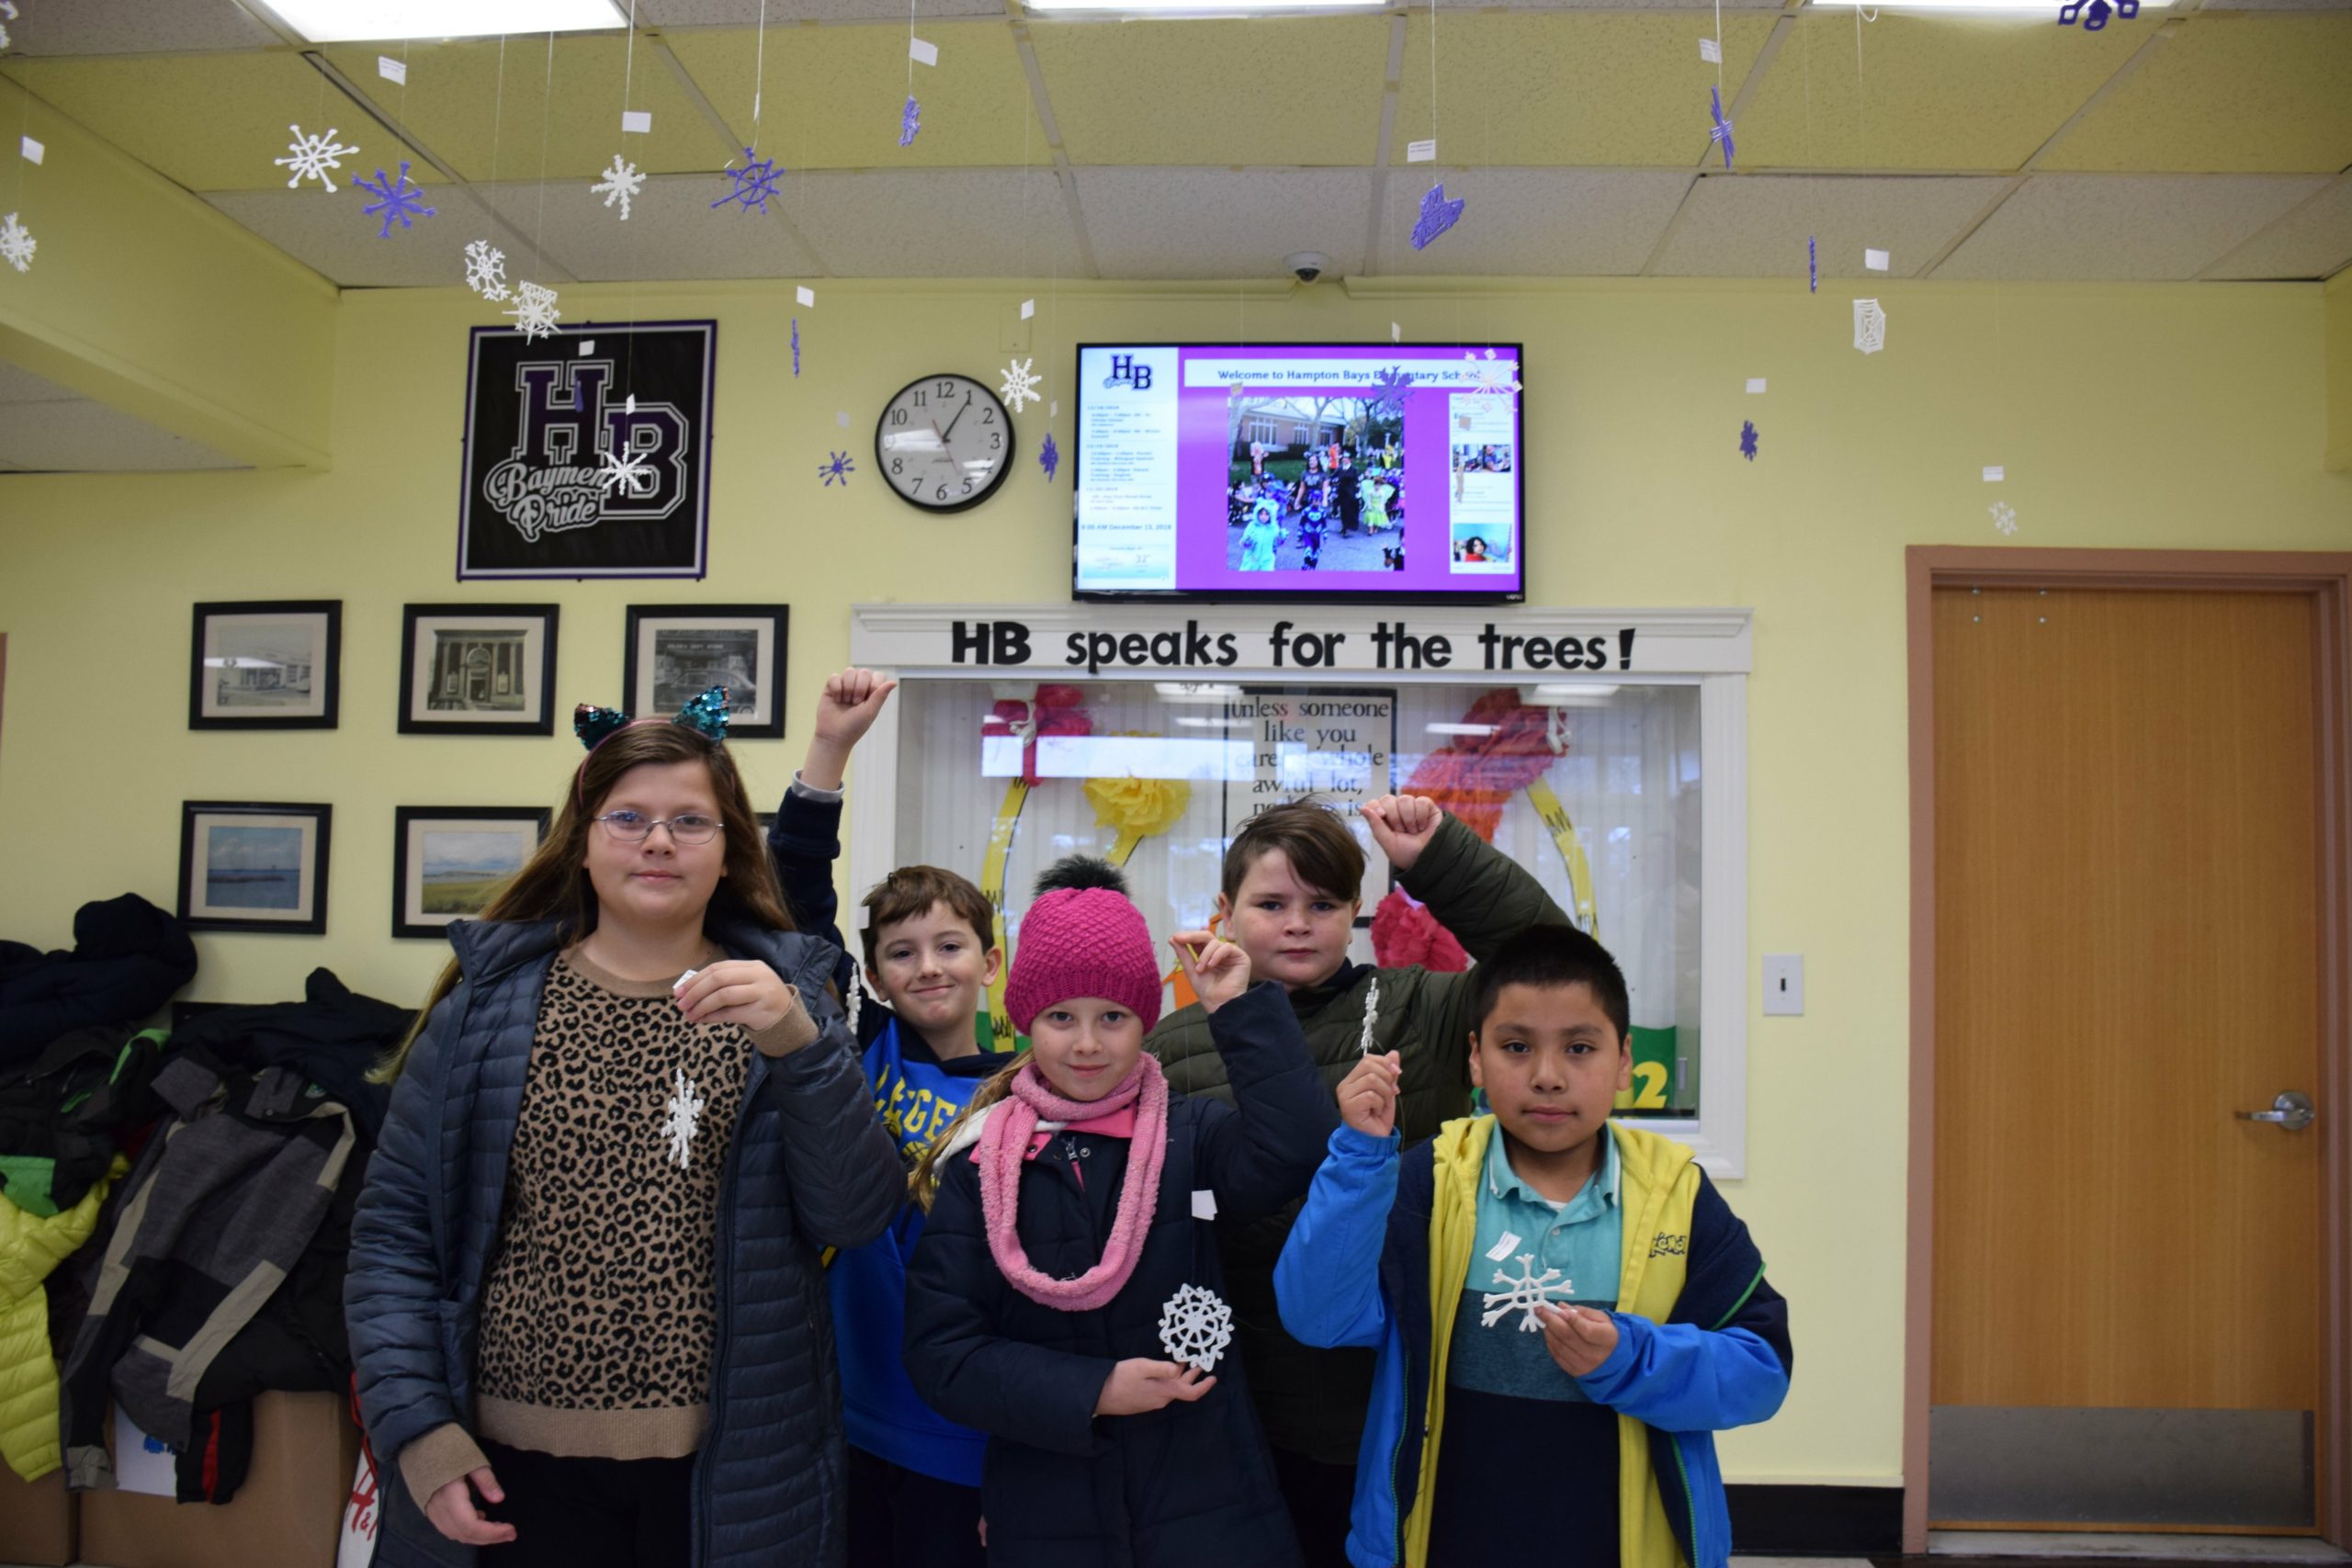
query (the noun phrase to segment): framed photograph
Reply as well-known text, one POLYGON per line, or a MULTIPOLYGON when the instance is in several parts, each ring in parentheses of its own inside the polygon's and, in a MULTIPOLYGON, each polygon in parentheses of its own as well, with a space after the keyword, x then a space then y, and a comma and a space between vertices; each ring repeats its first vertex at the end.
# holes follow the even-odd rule
POLYGON ((395 812, 393 936, 401 937, 440 937, 453 919, 479 916, 505 882, 523 868, 544 838, 551 821, 549 809, 537 807, 399 807, 395 812))
POLYGON ((786 604, 761 605, 634 605, 628 606, 624 682, 628 710, 633 716, 669 716, 712 684, 727 686, 729 702, 729 739, 781 739, 785 730, 782 692, 789 609, 786 604))
POLYGON ((190 931, 228 931, 322 934, 326 925, 332 807, 328 805, 184 801, 177 906, 177 918, 190 931))
POLYGON ((190 729, 331 729, 338 727, 341 601, 203 602, 194 604, 188 720, 190 729))
POLYGON ((399 733, 407 734, 549 736, 553 733, 554 705, 551 695, 556 661, 559 605, 551 604, 410 604, 404 606, 399 733))

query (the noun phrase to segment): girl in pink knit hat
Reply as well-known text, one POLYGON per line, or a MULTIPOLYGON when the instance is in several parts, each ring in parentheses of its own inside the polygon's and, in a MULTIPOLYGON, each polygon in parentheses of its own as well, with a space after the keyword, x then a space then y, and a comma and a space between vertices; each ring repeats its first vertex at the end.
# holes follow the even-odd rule
POLYGON ((1306 1194, 1336 1116, 1282 987, 1251 984, 1246 953, 1203 931, 1170 939, 1204 1009, 1236 1094, 1232 1104, 1172 1095, 1142 1039, 1159 1017, 1162 978, 1143 917, 1106 863, 1069 861, 1049 870, 1022 923, 1005 1004, 1032 1049, 988 1084, 916 1168, 915 1191, 931 1213, 909 1269, 905 1360, 916 1390, 942 1416, 989 1433, 982 1490, 989 1562, 1003 1568, 1298 1568, 1299 1553, 1231 1338, 1216 1232, 1274 1213, 1306 1194))

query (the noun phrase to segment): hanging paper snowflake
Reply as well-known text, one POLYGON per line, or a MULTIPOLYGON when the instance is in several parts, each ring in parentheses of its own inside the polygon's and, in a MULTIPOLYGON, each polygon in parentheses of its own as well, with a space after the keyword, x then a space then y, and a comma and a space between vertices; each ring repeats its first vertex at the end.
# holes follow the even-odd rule
POLYGON ((1374 1049, 1380 995, 1379 982, 1376 973, 1368 987, 1363 1016, 1359 1043, 1360 1055, 1370 1055, 1374 1049))
POLYGON ((2086 32, 2094 32, 2103 29, 2111 15, 2128 20, 2137 17, 2140 0, 2120 0, 2112 6, 2105 0, 2090 0, 2086 6, 2082 0, 2071 0, 2060 8, 2057 18, 2060 25, 2074 25, 2079 14, 2086 32))
POLYGON ((1533 1255, 1521 1253, 1515 1258, 1521 1269, 1521 1277, 1513 1278, 1498 1268, 1494 1272, 1494 1283, 1503 1288, 1500 1292, 1483 1293, 1482 1325, 1491 1327, 1515 1311, 1525 1314, 1518 1326, 1523 1332, 1541 1332, 1542 1325, 1535 1309, 1556 1297, 1564 1301, 1571 1295, 1573 1282, 1560 1276, 1559 1269, 1547 1268, 1539 1277, 1532 1271, 1533 1255))
POLYGON ((1724 118, 1721 104, 1719 87, 1711 87, 1711 121, 1710 140, 1720 143, 1725 170, 1733 167, 1734 149, 1733 123, 1724 118))
POLYGON ((507 299, 511 292, 505 281, 503 254, 485 239, 469 243, 465 248, 467 286, 480 296, 493 302, 507 299))
POLYGON ((561 313, 555 308, 558 291, 524 280, 517 286, 515 309, 503 313, 514 318, 526 342, 554 334, 561 313))
POLYGON ((1042 384, 1042 377, 1032 374, 1033 359, 1010 361, 1003 373, 999 395, 1011 404, 1013 412, 1017 413, 1024 408, 1027 401, 1043 400, 1043 395, 1035 389, 1042 384))
POLYGON ((714 209, 739 202, 745 213, 755 209, 764 214, 767 210, 766 201, 778 194, 777 182, 783 171, 777 168, 773 158, 756 159, 752 148, 745 147, 745 167, 738 170, 731 164, 721 172, 733 183, 734 187, 729 195, 708 205, 714 209))
POLYGON ((791 327, 791 351, 793 372, 795 378, 800 377, 801 369, 801 353, 800 335, 797 317, 792 319, 791 327))
MULTIPOLYGON (((0 19, 13 21, 18 18, 18 9, 12 0, 0 0, 0 19)), ((6 51, 11 45, 11 38, 6 25, 0 25, 0 51, 6 51)))
POLYGON ((1232 1339, 1232 1309, 1214 1292, 1202 1287, 1186 1283, 1164 1305, 1160 1326, 1160 1341, 1170 1359, 1206 1373, 1213 1371, 1232 1339))
POLYGON ((849 474, 854 470, 854 464, 846 452, 831 452, 827 464, 820 466, 820 471, 825 486, 830 486, 838 480, 845 490, 849 474))
POLYGON ((373 184, 363 176, 353 181, 356 186, 375 193, 379 199, 365 207, 363 215, 385 214, 379 239, 389 238, 390 230, 396 220, 405 229, 413 227, 412 215, 425 217, 436 216, 436 209, 422 205, 423 190, 409 178, 410 162, 402 160, 397 178, 387 178, 380 167, 373 184))
POLYGON ((32 233, 20 223, 17 213, 12 211, 0 218, 0 259, 20 273, 28 272, 37 247, 37 243, 32 233))
POLYGON ((618 201, 621 220, 627 220, 630 215, 632 198, 640 193, 648 176, 616 152, 613 157, 612 165, 604 172, 604 179, 591 186, 592 194, 604 194, 604 205, 609 209, 618 201))
POLYGON ((295 189, 303 179, 313 178, 320 180, 330 195, 338 189, 329 172, 339 168, 341 156, 359 152, 356 145, 346 146, 336 143, 337 129, 332 128, 323 136, 305 135, 298 125, 288 125, 294 140, 289 143, 289 156, 272 160, 276 164, 293 170, 287 187, 295 189))
POLYGON ((1410 239, 1413 249, 1423 249, 1459 222, 1467 198, 1458 198, 1450 202, 1445 199, 1442 183, 1439 182, 1424 194, 1410 239))
POLYGON ((921 112, 918 99, 910 94, 905 102, 902 116, 899 144, 902 148, 910 146, 921 128, 921 112))
POLYGON ((651 466, 633 451, 620 453, 609 448, 601 454, 602 468, 598 476, 603 491, 609 495, 617 490, 623 496, 632 498, 651 494, 654 475, 651 466))
POLYGON ((1875 298, 1853 300, 1854 348, 1867 355, 1883 350, 1888 319, 1875 298))
POLYGON ((1815 237, 1808 236, 1808 272, 1809 292, 1818 293, 1818 279, 1817 246, 1815 237))
POLYGON ((689 1168, 691 1145, 697 1131, 699 1116, 707 1107, 707 1101, 697 1094, 695 1082, 685 1077, 681 1068, 674 1071, 674 1092, 666 1108, 666 1118, 662 1130, 669 1144, 669 1159, 682 1168, 689 1168))
POLYGON ((1048 481, 1054 481, 1060 456, 1050 430, 1045 437, 1037 459, 1048 481))
POLYGON ((1374 378, 1375 390, 1368 401, 1374 412, 1387 412, 1402 418, 1404 401, 1411 395, 1410 390, 1414 378, 1398 367, 1389 367, 1375 371, 1374 378))
POLYGON ((2014 535, 2018 527, 2016 508, 2006 502, 1995 502, 1988 508, 1997 530, 2005 536, 2014 535))
POLYGON ((1493 348, 1485 351, 1483 360, 1478 355, 1464 353, 1478 393, 1508 395, 1522 389, 1512 373, 1515 364, 1510 360, 1498 361, 1493 348))
POLYGON ((1740 455, 1752 463, 1758 452, 1758 434, 1752 422, 1743 422, 1739 446, 1740 455))

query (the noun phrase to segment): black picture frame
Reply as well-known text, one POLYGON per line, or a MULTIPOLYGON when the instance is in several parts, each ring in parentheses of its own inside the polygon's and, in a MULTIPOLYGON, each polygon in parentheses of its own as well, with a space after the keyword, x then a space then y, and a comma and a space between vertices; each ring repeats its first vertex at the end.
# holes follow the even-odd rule
POLYGON ((462 736, 552 736, 555 718, 554 687, 560 615, 559 604, 412 604, 403 605, 398 732, 403 734, 462 736), (435 640, 431 660, 419 658, 428 637, 435 640), (465 663, 463 671, 447 668, 451 658, 465 663))
MULTIPOLYGON (((498 824, 526 824, 532 829, 526 844, 520 833, 514 835, 522 850, 512 864, 460 866, 451 870, 474 875, 449 878, 454 884, 462 880, 467 891, 481 893, 519 870, 546 838, 553 815, 548 808, 522 807, 395 807, 391 934, 396 938, 444 938, 450 921, 474 916, 487 900, 473 901, 472 908, 438 911, 424 908, 433 873, 429 858, 418 853, 420 832, 437 823, 454 829, 498 824)), ((447 890, 462 899, 467 895, 454 886, 447 890)))
POLYGON ((335 729, 339 725, 342 600, 335 600, 198 602, 193 605, 187 727, 192 730, 335 729))
POLYGON ((178 919, 187 930, 323 935, 327 921, 333 807, 322 803, 192 801, 183 801, 176 910, 178 919), (222 840, 222 832, 239 833, 240 840, 222 840))
POLYGON ((673 716, 689 698, 715 683, 729 687, 729 739, 777 739, 785 734, 784 681, 787 672, 789 604, 680 604, 628 605, 622 705, 634 717, 673 716), (664 672, 660 660, 664 632, 674 634, 695 657, 707 661, 702 672, 664 672), (746 638, 750 641, 752 704, 738 710, 740 686, 721 672, 746 638))

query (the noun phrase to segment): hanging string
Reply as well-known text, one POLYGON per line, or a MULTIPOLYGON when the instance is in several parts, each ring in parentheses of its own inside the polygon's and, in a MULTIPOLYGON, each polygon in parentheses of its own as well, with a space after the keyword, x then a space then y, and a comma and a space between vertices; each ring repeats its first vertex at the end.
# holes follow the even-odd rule
POLYGON ((496 81, 494 92, 492 155, 490 164, 489 177, 493 192, 493 212, 501 132, 503 129, 503 100, 504 56, 506 49, 506 36, 500 35, 496 81))
POLYGON ((907 66, 907 96, 913 97, 912 87, 913 46, 915 39, 917 0, 910 0, 909 42, 907 66))
POLYGON ((1438 58, 1438 16, 1437 0, 1430 0, 1430 17, 1431 71, 1431 118, 1430 121, 1431 140, 1434 143, 1438 134, 1438 101, 1439 81, 1438 58))
MULTIPOLYGON (((1857 76, 1856 81, 1859 146, 1858 160, 1860 166, 1867 168, 1866 84, 1864 75, 1862 29, 1864 6, 1857 3, 1854 7, 1857 76)), ((1868 18, 1874 22, 1876 18, 1874 13, 1868 18)))
POLYGON ((759 144, 764 78, 764 16, 766 0, 761 0, 755 51, 755 77, 752 113, 753 132, 751 142, 751 152, 755 154, 759 144))
POLYGON ((543 235, 548 129, 551 118, 552 95, 552 73, 555 35, 551 29, 548 35, 546 78, 543 87, 543 122, 541 156, 539 161, 537 216, 533 235, 533 272, 542 273, 543 257, 540 242, 543 235))
POLYGON ((1721 97, 1724 83, 1723 59, 1723 33, 1721 0, 1715 0, 1714 11, 1715 22, 1716 63, 1718 78, 1717 96, 1721 97))
POLYGON ((630 106, 630 96, 633 74, 633 54, 635 29, 636 0, 630 0, 625 51, 625 62, 623 108, 625 116, 630 106))

